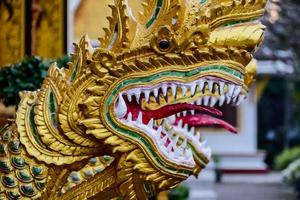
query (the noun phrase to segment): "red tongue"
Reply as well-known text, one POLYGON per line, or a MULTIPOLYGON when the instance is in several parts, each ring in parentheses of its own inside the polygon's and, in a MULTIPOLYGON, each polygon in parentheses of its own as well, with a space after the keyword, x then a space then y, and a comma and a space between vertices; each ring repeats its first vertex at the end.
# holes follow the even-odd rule
POLYGON ((180 120, 184 121, 183 122, 183 124, 187 124, 191 126, 204 126, 217 125, 222 127, 233 133, 237 133, 237 129, 228 123, 220 119, 204 114, 196 114, 198 115, 188 116, 187 116, 176 118, 176 123, 180 120))
POLYGON ((139 105, 135 102, 134 101, 130 103, 127 103, 127 107, 128 109, 127 113, 131 112, 132 113, 132 117, 133 119, 137 119, 139 112, 143 112, 143 121, 144 123, 148 123, 152 118, 156 120, 168 117, 180 112, 189 110, 204 111, 218 116, 222 116, 222 112, 214 108, 195 105, 186 103, 180 103, 172 105, 167 105, 163 107, 156 110, 142 110, 139 105))

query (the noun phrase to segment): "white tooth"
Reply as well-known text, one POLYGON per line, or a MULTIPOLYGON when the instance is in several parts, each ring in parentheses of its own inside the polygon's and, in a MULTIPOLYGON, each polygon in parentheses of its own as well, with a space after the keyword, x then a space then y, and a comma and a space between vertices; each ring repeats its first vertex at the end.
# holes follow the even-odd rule
POLYGON ((127 94, 127 98, 130 103, 132 101, 132 97, 131 94, 127 94))
POLYGON ((168 138, 166 134, 161 140, 161 144, 164 145, 166 144, 168 138))
POLYGON ((167 151, 168 153, 171 152, 172 148, 172 144, 170 142, 167 147, 167 151))
POLYGON ((192 127, 189 132, 192 134, 194 134, 195 130, 195 127, 192 127))
POLYGON ((122 95, 120 93, 119 96, 116 106, 115 105, 114 110, 116 114, 116 115, 118 118, 122 118, 126 115, 127 111, 127 108, 126 103, 122 95))
POLYGON ((208 106, 209 102, 210 96, 205 96, 204 99, 204 105, 207 106, 208 106))
POLYGON ((223 95, 224 91, 224 87, 225 83, 221 81, 219 81, 219 94, 222 95, 223 95))
POLYGON ((213 91, 213 89, 214 81, 212 80, 208 80, 208 87, 211 92, 213 91))
POLYGON ((215 97, 211 97, 210 103, 210 107, 214 107, 217 102, 218 99, 215 97))
POLYGON ((177 86, 174 84, 171 85, 172 94, 175 100, 177 91, 177 86))
POLYGON ((139 104, 140 95, 141 93, 140 89, 138 89, 134 91, 134 94, 136 98, 136 100, 139 104))
POLYGON ((179 120, 178 123, 178 127, 181 128, 182 128, 183 121, 181 120, 179 120))
POLYGON ((195 136, 195 137, 199 142, 200 140, 200 136, 201 138, 200 132, 197 132, 195 136))
POLYGON ((185 116, 187 115, 187 111, 184 111, 182 112, 184 117, 185 116))
POLYGON ((153 91, 154 96, 157 98, 158 96, 158 88, 155 88, 153 91))
POLYGON ((195 115, 195 110, 191 110, 190 113, 191 111, 191 115, 195 115))
POLYGON ((233 96, 234 88, 235 90, 235 85, 233 84, 228 84, 228 87, 227 96, 232 97, 233 96))
POLYGON ((202 98, 197 99, 197 103, 196 101, 197 105, 202 105, 202 98))
POLYGON ((204 149, 202 150, 205 156, 209 159, 211 158, 211 149, 208 147, 204 147, 206 148, 202 148, 204 149))
POLYGON ((226 95, 221 95, 219 99, 219 106, 222 106, 224 103, 226 97, 224 96, 226 95))
POLYGON ((186 96, 187 88, 185 86, 181 86, 182 94, 183 98, 184 97, 186 96))
POLYGON ((132 116, 131 112, 129 112, 127 117, 127 121, 131 121, 130 122, 132 121, 132 116))
POLYGON ((227 95, 226 96, 226 103, 229 104, 230 104, 230 103, 232 99, 233 98, 227 95))
POLYGON ((163 126, 159 126, 157 130, 156 138, 159 139, 160 139, 161 133, 163 128, 161 127, 163 126))
POLYGON ((201 92, 202 91, 203 93, 203 88, 205 84, 205 82, 202 78, 200 81, 199 79, 198 86, 201 92))
POLYGON ((188 132, 188 124, 185 124, 183 128, 188 132))
POLYGON ((239 106, 245 99, 245 95, 239 95, 238 101, 237 101, 236 105, 239 106))
POLYGON ((153 128, 154 123, 154 119, 152 117, 151 119, 148 123, 148 125, 147 123, 148 127, 153 128))
POLYGON ((179 135, 176 135, 174 139, 173 140, 173 146, 176 147, 177 141, 178 143, 179 135))
POLYGON ((143 112, 139 112, 138 116, 137 121, 138 122, 142 124, 143 124, 142 113, 143 112))
POLYGON ((168 87, 167 85, 163 85, 162 88, 163 94, 166 98, 167 95, 167 91, 168 87))
POLYGON ((176 116, 174 115, 170 116, 167 118, 167 119, 169 123, 170 124, 174 124, 176 120, 176 116))
POLYGON ((180 118, 181 113, 180 112, 176 114, 178 118, 179 116, 180 118))
POLYGON ((145 90, 144 93, 146 102, 149 102, 150 92, 149 90, 145 90))
POLYGON ((197 85, 196 84, 192 84, 190 87, 191 92, 191 96, 193 96, 194 95, 196 91, 196 87, 197 85))
POLYGON ((233 94, 233 97, 236 97, 240 94, 241 90, 241 86, 236 86, 233 94))
POLYGON ((187 139, 185 138, 183 142, 180 146, 181 148, 185 149, 187 145, 187 139))

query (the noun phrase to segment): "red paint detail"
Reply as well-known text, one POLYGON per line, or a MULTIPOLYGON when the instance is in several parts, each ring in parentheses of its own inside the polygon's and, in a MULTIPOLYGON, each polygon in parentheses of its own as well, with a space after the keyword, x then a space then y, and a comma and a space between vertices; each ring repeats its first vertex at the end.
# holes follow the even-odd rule
POLYGON ((176 122, 178 122, 180 120, 184 121, 183 122, 183 124, 187 124, 191 126, 197 127, 198 126, 207 126, 216 125, 220 126, 233 133, 237 133, 237 129, 228 123, 220 119, 204 114, 197 114, 195 115, 190 115, 182 117, 176 118, 176 122))

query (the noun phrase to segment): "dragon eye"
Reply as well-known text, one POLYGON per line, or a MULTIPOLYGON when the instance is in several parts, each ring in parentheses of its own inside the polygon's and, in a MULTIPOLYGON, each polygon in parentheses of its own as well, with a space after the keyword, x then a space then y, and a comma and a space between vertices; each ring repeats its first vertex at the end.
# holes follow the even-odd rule
POLYGON ((162 39, 159 43, 159 48, 162 50, 168 50, 170 46, 170 42, 166 39, 162 39))

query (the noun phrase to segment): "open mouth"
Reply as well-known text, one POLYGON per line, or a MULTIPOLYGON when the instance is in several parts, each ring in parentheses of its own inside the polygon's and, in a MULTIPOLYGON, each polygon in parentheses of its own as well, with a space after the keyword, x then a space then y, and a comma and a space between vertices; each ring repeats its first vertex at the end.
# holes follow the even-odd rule
POLYGON ((139 129, 153 139, 160 151, 169 159, 177 163, 180 163, 191 167, 195 166, 195 160, 205 164, 210 157, 210 148, 202 141, 198 129, 200 127, 215 126, 219 126, 233 133, 237 132, 236 128, 220 118, 222 116, 222 112, 215 108, 216 105, 221 106, 224 104, 234 104, 238 105, 246 98, 241 86, 215 77, 205 77, 189 83, 173 82, 163 82, 150 87, 142 86, 127 90, 121 92, 115 104, 114 111, 117 119, 126 125, 139 129), (200 157, 194 160, 193 153, 198 155, 200 157))

